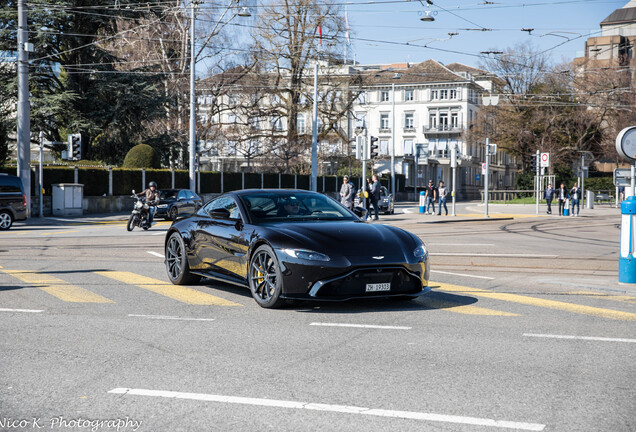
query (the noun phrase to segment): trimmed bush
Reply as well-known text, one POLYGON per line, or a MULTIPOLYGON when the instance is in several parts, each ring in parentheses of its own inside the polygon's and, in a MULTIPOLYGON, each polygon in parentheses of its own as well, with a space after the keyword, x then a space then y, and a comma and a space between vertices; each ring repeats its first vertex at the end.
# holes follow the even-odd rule
POLYGON ((160 168, 160 157, 153 147, 146 144, 140 144, 131 148, 124 159, 123 168, 160 168))

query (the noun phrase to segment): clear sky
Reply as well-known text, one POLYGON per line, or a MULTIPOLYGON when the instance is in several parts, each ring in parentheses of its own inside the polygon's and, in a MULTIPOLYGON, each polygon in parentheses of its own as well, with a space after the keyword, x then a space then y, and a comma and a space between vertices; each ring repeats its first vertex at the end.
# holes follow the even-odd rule
POLYGON ((582 55, 586 38, 600 35, 600 22, 609 16, 613 11, 626 5, 629 1, 591 0, 534 1, 530 0, 432 0, 433 5, 426 7, 426 1, 389 0, 376 2, 355 0, 347 3, 348 19, 351 30, 351 46, 347 57, 351 60, 353 52, 357 61, 364 64, 409 62, 416 63, 432 58, 445 64, 457 62, 476 67, 480 64, 481 51, 504 50, 522 42, 531 41, 538 50, 548 50, 553 62, 570 61, 582 55), (428 9, 435 22, 424 22, 419 19, 428 9), (521 29, 533 29, 530 33, 521 29), (448 33, 459 33, 450 37, 448 33))

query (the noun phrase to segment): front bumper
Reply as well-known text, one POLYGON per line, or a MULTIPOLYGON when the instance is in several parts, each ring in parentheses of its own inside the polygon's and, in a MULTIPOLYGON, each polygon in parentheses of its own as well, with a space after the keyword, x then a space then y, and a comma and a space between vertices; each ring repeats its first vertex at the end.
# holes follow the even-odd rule
POLYGON ((371 265, 362 265, 344 268, 330 268, 326 266, 311 266, 287 262, 281 262, 284 289, 281 296, 290 299, 341 301, 358 298, 372 298, 398 296, 417 296, 429 291, 428 284, 428 261, 424 262, 389 264, 379 266, 371 265), (367 284, 386 284, 390 284, 390 290, 382 291, 366 292, 367 284))

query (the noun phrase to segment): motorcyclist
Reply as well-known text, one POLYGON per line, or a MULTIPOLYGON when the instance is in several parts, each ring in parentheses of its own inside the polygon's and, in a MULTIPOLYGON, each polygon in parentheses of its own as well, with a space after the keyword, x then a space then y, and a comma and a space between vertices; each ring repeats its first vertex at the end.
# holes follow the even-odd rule
POLYGON ((145 195, 145 201, 149 208, 149 212, 148 227, 151 227, 154 217, 156 211, 156 207, 159 203, 160 199, 159 193, 157 189, 157 183, 154 181, 150 181, 147 189, 135 195, 140 196, 145 195))

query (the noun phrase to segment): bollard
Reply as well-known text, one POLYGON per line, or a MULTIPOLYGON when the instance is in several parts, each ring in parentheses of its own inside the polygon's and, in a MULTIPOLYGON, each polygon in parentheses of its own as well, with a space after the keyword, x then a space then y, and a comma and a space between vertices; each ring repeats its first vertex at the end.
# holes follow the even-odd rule
POLYGON ((629 197, 621 203, 621 235, 620 244, 619 267, 619 283, 636 283, 636 264, 635 249, 636 209, 636 197, 629 197))
POLYGON ((419 213, 424 213, 425 211, 425 192, 421 191, 423 192, 420 192, 419 203, 419 213))

